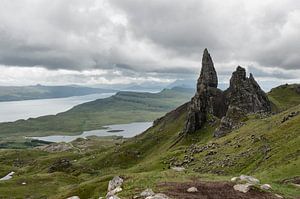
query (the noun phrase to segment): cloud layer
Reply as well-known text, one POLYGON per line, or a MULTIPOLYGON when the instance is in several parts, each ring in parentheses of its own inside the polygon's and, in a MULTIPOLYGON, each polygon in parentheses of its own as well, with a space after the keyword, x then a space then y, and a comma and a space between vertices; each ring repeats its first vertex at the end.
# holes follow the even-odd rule
MULTIPOLYGON (((86 71, 102 71, 101 77, 96 83, 113 83, 114 73, 119 73, 124 82, 156 79, 161 81, 182 78, 182 74, 189 78, 195 78, 199 70, 202 51, 206 46, 210 51, 221 79, 226 80, 232 71, 238 64, 246 67, 262 80, 269 80, 280 82, 284 80, 299 81, 300 67, 300 0, 227 0, 223 1, 213 0, 209 1, 199 0, 153 0, 149 1, 125 0, 27 0, 18 1, 3 0, 0 4, 0 60, 1 70, 8 72, 19 68, 30 67, 37 72, 43 68, 45 73, 53 74, 59 71, 69 71, 69 75, 78 79, 78 83, 91 81, 93 75, 88 76, 89 80, 77 76, 85 77, 86 71)), ((11 80, 17 77, 11 71, 11 80)), ((71 79, 66 78, 66 83, 71 79)))

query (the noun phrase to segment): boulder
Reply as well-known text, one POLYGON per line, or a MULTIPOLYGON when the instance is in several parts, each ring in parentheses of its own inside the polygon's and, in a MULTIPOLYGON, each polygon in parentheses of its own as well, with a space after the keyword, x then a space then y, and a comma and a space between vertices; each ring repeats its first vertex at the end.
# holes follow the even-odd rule
POLYGON ((122 191, 122 188, 118 186, 117 188, 116 186, 116 188, 112 190, 107 193, 106 197, 112 196, 122 191))
POLYGON ((120 199, 118 196, 114 195, 112 196, 107 197, 107 199, 120 199))
POLYGON ((149 188, 145 190, 139 195, 142 197, 146 197, 155 195, 155 194, 152 189, 149 189, 149 188))
POLYGON ((248 183, 249 184, 254 184, 252 185, 258 184, 261 182, 257 179, 251 176, 243 175, 241 175, 240 178, 240 180, 248 183))
POLYGON ((250 190, 251 186, 254 186, 251 184, 248 183, 244 184, 237 184, 233 186, 234 190, 241 192, 246 193, 250 190))
POLYGON ((67 199, 80 199, 79 196, 70 196, 72 197, 68 197, 67 199))
POLYGON ((272 188, 271 185, 267 184, 264 184, 260 186, 261 189, 266 190, 270 190, 272 188))
POLYGON ((198 189, 195 187, 191 187, 187 189, 187 192, 192 193, 198 192, 198 189))
POLYGON ((109 181, 108 188, 108 192, 115 190, 117 188, 122 186, 124 180, 120 177, 119 176, 115 176, 112 180, 109 181))

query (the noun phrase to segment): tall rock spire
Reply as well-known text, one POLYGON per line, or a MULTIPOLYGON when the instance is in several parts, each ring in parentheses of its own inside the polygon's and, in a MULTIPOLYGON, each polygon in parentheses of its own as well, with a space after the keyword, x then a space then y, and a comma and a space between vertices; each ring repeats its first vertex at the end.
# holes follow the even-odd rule
POLYGON ((207 49, 205 49, 203 54, 202 61, 202 66, 200 76, 197 83, 197 91, 195 95, 192 99, 189 108, 188 116, 186 124, 184 131, 186 133, 191 133, 196 131, 200 129, 207 120, 207 112, 214 111, 212 106, 216 104, 214 100, 211 99, 212 96, 219 94, 217 87, 218 83, 217 74, 211 57, 207 49))
POLYGON ((206 86, 217 88, 218 84, 218 80, 216 71, 214 67, 213 61, 207 49, 205 48, 202 59, 202 65, 200 77, 199 76, 198 82, 197 89, 201 83, 208 85, 206 86))

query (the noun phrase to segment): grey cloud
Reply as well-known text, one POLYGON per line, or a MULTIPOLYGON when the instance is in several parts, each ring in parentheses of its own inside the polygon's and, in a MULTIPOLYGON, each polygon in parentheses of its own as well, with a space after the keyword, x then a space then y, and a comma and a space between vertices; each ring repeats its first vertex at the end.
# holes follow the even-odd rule
POLYGON ((76 70, 89 70, 94 69, 117 70, 124 76, 145 78, 150 75, 160 78, 178 78, 182 76, 193 78, 199 74, 202 50, 206 47, 210 50, 219 74, 223 76, 230 76, 232 68, 226 68, 221 64, 236 63, 257 63, 256 69, 259 67, 265 70, 254 70, 254 76, 273 76, 279 79, 293 77, 291 73, 279 72, 275 73, 271 71, 271 67, 292 70, 300 70, 300 1, 296 0, 275 1, 245 0, 227 0, 221 2, 217 0, 206 1, 202 0, 153 0, 149 1, 129 0, 42 0, 38 1, 26 0, 17 2, 9 0, 3 0, 0 4, 0 64, 12 66, 25 66, 30 67, 41 66, 51 70, 63 69, 76 70))

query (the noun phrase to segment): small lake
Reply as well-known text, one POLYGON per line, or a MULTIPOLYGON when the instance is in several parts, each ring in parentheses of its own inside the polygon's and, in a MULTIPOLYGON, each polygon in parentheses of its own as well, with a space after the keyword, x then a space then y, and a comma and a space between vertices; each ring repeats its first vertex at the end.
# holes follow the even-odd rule
POLYGON ((10 122, 15 121, 21 119, 25 119, 38 117, 46 115, 53 115, 58 113, 63 112, 75 106, 80 104, 98 99, 106 98, 111 96, 116 93, 104 93, 100 94, 94 94, 81 96, 77 96, 64 98, 42 99, 34 100, 12 101, 8 102, 0 102, 0 122, 10 122))
POLYGON ((73 136, 56 135, 52 136, 38 137, 30 137, 31 139, 35 139, 44 141, 53 142, 70 142, 77 139, 78 138, 85 138, 89 136, 101 136, 99 137, 106 136, 122 136, 126 138, 134 137, 134 136, 139 134, 143 132, 153 125, 153 122, 134 122, 136 123, 122 124, 103 126, 107 129, 103 129, 88 131, 84 131, 82 134, 73 136))

